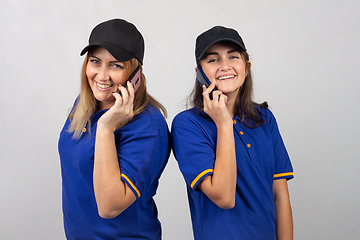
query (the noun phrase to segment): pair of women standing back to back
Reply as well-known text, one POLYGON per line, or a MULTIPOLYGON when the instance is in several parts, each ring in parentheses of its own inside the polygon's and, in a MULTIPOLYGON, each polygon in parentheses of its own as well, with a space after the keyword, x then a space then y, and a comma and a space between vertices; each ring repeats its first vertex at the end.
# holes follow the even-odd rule
POLYGON ((277 239, 289 239, 292 234, 292 218, 286 180, 293 177, 291 164, 282 140, 274 117, 265 103, 257 104, 251 100, 252 91, 251 64, 242 39, 235 30, 218 26, 203 33, 197 38, 195 52, 198 69, 210 81, 210 86, 195 85, 192 95, 192 108, 178 114, 172 122, 172 142, 165 118, 166 109, 147 93, 146 79, 142 71, 144 52, 144 41, 142 35, 133 24, 121 19, 113 19, 96 25, 90 36, 89 43, 80 54, 86 54, 81 75, 81 90, 67 119, 59 138, 59 151, 62 171, 64 228, 68 239, 161 239, 161 226, 157 216, 157 209, 153 198, 156 193, 159 179, 167 163, 173 142, 173 151, 188 187, 188 194, 195 239, 277 239))

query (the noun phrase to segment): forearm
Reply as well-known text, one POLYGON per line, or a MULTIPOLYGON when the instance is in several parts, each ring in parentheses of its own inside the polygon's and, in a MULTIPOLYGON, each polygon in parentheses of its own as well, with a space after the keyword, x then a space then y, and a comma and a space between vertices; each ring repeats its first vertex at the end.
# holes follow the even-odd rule
POLYGON ((233 129, 232 125, 219 126, 218 129, 217 141, 216 156, 213 174, 208 179, 204 179, 204 183, 201 184, 201 190, 217 205, 222 208, 230 208, 234 207, 235 203, 236 181, 237 172, 236 169, 236 164, 235 145, 234 140, 233 129))
POLYGON ((293 238, 293 221, 289 195, 287 185, 286 179, 283 179, 279 180, 275 180, 274 183, 274 189, 277 188, 277 193, 274 192, 274 201, 276 209, 277 227, 277 239, 280 240, 292 240, 293 238), (279 185, 283 185, 280 188, 279 185))
POLYGON ((293 222, 291 209, 290 204, 288 201, 287 203, 277 204, 279 206, 276 208, 277 216, 277 239, 280 240, 292 240, 293 238, 293 222))
POLYGON ((121 179, 121 174, 119 166, 114 136, 114 132, 98 128, 96 135, 93 178, 95 196, 100 216, 107 218, 111 218, 117 216, 129 206, 129 196, 133 193, 129 190, 130 194, 127 194, 127 186, 121 179))

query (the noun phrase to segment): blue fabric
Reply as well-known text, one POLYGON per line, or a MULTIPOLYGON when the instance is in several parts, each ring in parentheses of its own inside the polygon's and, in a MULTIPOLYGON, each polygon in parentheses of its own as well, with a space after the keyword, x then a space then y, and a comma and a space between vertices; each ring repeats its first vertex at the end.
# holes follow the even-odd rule
POLYGON ((93 187, 93 176, 94 150, 97 121, 107 110, 101 111, 93 115, 91 131, 86 131, 79 140, 74 140, 68 130, 70 122, 68 118, 61 132, 58 146, 61 163, 64 226, 67 239, 104 239, 108 240, 117 239, 161 239, 161 226, 157 216, 157 209, 153 197, 156 193, 160 176, 167 162, 171 148, 169 141, 169 133, 166 121, 160 112, 149 104, 141 113, 134 117, 130 123, 114 132, 122 178, 135 194, 137 200, 118 216, 112 219, 103 219, 98 214, 93 187))
POLYGON ((293 169, 273 115, 269 109, 259 109, 264 115, 265 123, 254 129, 246 127, 240 120, 238 116, 234 118, 234 132, 237 167, 237 182, 235 202, 235 208, 225 210, 218 207, 201 191, 194 189, 205 176, 212 174, 215 161, 217 130, 215 123, 208 116, 197 109, 193 108, 178 114, 173 120, 172 127, 173 150, 181 171, 187 184, 188 198, 191 214, 194 236, 196 240, 227 239, 276 240, 276 215, 273 197, 273 191, 272 187, 274 179, 293 178, 293 169))

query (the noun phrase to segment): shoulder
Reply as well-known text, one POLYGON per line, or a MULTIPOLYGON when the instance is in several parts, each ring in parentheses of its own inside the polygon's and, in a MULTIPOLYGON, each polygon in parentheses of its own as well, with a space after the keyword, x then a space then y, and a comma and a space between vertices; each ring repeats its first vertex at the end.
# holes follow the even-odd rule
POLYGON ((274 116, 272 112, 269 108, 265 108, 260 106, 257 106, 256 108, 262 116, 264 120, 270 119, 275 117, 274 116))
POLYGON ((177 115, 175 117, 172 123, 171 130, 172 137, 176 139, 180 137, 185 141, 192 141, 202 139, 207 139, 211 142, 216 141, 217 129, 215 124, 212 119, 203 112, 197 108, 194 108, 181 112, 177 115))
POLYGON ((135 116, 134 120, 146 119, 150 119, 154 121, 165 123, 166 121, 164 117, 160 111, 156 108, 150 104, 149 104, 145 106, 146 107, 142 110, 143 111, 136 116, 135 116))
POLYGON ((263 125, 267 126, 270 132, 273 132, 275 128, 276 129, 278 128, 277 123, 277 121, 273 113, 270 109, 266 108, 257 107, 257 108, 260 113, 263 120, 264 120, 264 124, 263 125))
POLYGON ((125 126, 123 130, 127 129, 132 131, 141 132, 151 132, 155 134, 159 133, 163 133, 167 132, 168 129, 166 121, 164 117, 158 109, 153 106, 149 104, 143 109, 143 111, 134 117, 130 122, 130 123, 125 126))
POLYGON ((186 110, 179 113, 175 116, 172 122, 172 126, 174 127, 181 126, 201 125, 206 123, 208 122, 212 122, 211 118, 208 118, 206 114, 204 113, 199 109, 195 108, 191 108, 191 109, 186 110))

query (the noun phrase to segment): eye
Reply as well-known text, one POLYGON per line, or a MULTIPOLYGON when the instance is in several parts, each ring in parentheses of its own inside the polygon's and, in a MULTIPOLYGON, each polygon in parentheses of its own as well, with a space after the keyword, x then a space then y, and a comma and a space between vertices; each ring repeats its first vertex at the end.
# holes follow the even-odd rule
POLYGON ((124 69, 124 66, 121 64, 114 63, 110 65, 112 66, 111 67, 115 69, 124 69))
POLYGON ((239 59, 239 56, 235 55, 234 55, 229 58, 231 59, 239 59))
POLYGON ((215 59, 212 59, 208 60, 208 63, 212 63, 217 61, 217 59, 213 58, 215 59))
POLYGON ((94 58, 90 58, 89 61, 90 62, 96 64, 100 63, 99 62, 98 60, 94 58))

